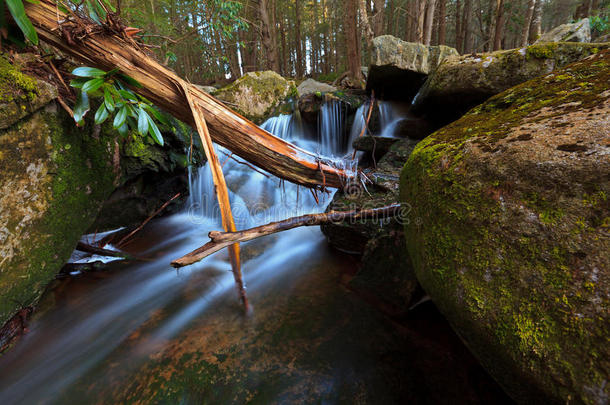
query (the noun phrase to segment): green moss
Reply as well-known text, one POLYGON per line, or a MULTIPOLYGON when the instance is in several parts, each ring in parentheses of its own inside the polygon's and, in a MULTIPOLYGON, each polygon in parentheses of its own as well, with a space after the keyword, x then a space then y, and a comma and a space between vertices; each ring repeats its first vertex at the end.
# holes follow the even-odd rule
POLYGON ((32 78, 24 74, 15 67, 11 65, 4 55, 0 55, 0 102, 9 102, 15 100, 27 100, 31 101, 35 99, 38 93, 38 87, 36 81, 32 78))
MULTIPOLYGON (((564 399, 578 391, 578 401, 593 402, 596 398, 583 387, 594 381, 603 381, 604 363, 589 357, 593 352, 602 357, 607 355, 607 332, 602 314, 592 318, 577 308, 589 308, 599 286, 582 274, 582 261, 590 257, 580 250, 587 246, 599 255, 603 255, 602 218, 608 218, 605 189, 598 188, 569 200, 540 179, 513 179, 504 166, 487 168, 488 162, 473 160, 472 147, 490 159, 501 140, 525 122, 550 121, 571 112, 595 109, 605 102, 603 95, 610 80, 610 51, 601 51, 594 57, 570 66, 562 71, 522 84, 494 97, 465 116, 428 137, 417 146, 401 173, 401 201, 413 207, 412 216, 405 228, 408 249, 420 283, 486 366, 517 398, 564 399), (537 381, 537 387, 522 388, 525 381, 537 381)), ((596 308, 603 308, 608 302, 603 300, 596 308)), ((604 262, 602 256, 592 259, 604 262)))
POLYGON ((558 43, 542 43, 544 44, 534 45, 527 47, 526 53, 527 57, 531 58, 546 59, 550 59, 554 57, 556 52, 558 48, 558 43))

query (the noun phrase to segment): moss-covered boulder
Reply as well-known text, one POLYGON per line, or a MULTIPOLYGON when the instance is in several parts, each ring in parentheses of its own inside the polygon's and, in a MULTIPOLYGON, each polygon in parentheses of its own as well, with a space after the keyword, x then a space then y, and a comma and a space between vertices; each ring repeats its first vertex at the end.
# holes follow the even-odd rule
POLYGON ((35 303, 47 284, 56 274, 70 255, 77 241, 95 218, 102 203, 113 190, 118 179, 118 144, 112 131, 90 125, 78 128, 70 116, 55 104, 50 87, 23 74, 0 56, 0 99, 4 101, 0 108, 5 114, 0 117, 0 200, 0 325, 21 308, 35 303))
POLYGON ((241 78, 229 85, 213 93, 213 95, 223 101, 227 102, 229 106, 257 124, 261 123, 266 119, 274 115, 282 110, 282 105, 290 98, 298 99, 295 83, 287 80, 275 72, 271 71, 265 71, 261 72, 251 72, 246 74, 241 78))
POLYGON ((535 43, 554 42, 591 42, 591 26, 589 18, 585 18, 577 22, 565 24, 559 26, 543 34, 535 43))
POLYGON ((610 174, 610 51, 603 51, 556 72, 522 84, 492 98, 456 122, 436 132, 419 144, 403 169, 401 179, 401 200, 412 207, 411 220, 405 227, 408 250, 420 283, 481 362, 515 399, 522 403, 606 403, 610 394, 610 343, 610 236, 610 174))
POLYGON ((374 90, 377 97, 388 99, 411 100, 428 75, 446 58, 450 56, 456 56, 460 55, 455 49, 443 45, 439 46, 428 46, 417 43, 406 42, 391 35, 384 35, 373 39, 373 52, 367 80, 367 90, 374 90))
POLYGON ((533 45, 525 48, 490 53, 448 58, 428 78, 415 99, 413 110, 416 114, 426 115, 445 124, 457 119, 473 107, 483 102, 492 96, 533 78, 541 76, 609 47, 609 44, 555 43, 533 45))

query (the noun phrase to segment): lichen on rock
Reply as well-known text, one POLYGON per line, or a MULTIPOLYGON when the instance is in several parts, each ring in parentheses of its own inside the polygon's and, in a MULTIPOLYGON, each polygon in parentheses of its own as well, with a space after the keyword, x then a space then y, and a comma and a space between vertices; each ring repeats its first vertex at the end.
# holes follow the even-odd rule
POLYGON ((298 99, 298 94, 294 82, 285 79, 274 71, 264 71, 262 72, 251 72, 247 73, 242 77, 231 84, 213 93, 214 96, 228 103, 230 107, 235 109, 247 118, 258 124, 262 123, 268 117, 273 116, 275 112, 278 112, 284 102, 289 98, 298 99))
POLYGON ((403 169, 401 179, 401 201, 412 206, 411 220, 405 227, 408 250, 420 283, 482 363, 517 401, 527 403, 537 400, 546 403, 603 403, 609 396, 610 354, 608 341, 610 282, 610 240, 608 236, 610 209, 607 196, 610 192, 608 140, 610 136, 610 51, 601 51, 583 60, 556 72, 522 84, 492 98, 456 122, 434 133, 419 144, 403 169))

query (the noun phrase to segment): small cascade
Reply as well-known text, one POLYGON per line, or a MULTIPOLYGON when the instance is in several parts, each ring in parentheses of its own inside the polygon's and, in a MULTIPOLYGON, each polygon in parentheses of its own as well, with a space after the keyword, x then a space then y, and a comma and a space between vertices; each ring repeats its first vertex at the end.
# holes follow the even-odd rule
POLYGON ((293 135, 293 131, 298 130, 297 126, 295 122, 294 114, 284 114, 275 117, 271 117, 260 126, 263 129, 282 139, 286 140, 290 139, 293 135))
POLYGON ((349 143, 350 147, 354 140, 359 137, 366 124, 366 116, 370 105, 370 101, 367 101, 358 108, 356 113, 354 119, 350 133, 349 143))
POLYGON ((396 106, 389 102, 383 102, 378 102, 380 117, 380 136, 385 137, 394 137, 396 128, 405 118, 401 112, 396 106))
POLYGON ((318 124, 321 153, 327 156, 336 156, 344 154, 347 150, 347 146, 344 141, 344 136, 345 116, 341 102, 337 100, 326 100, 321 108, 318 124))
POLYGON ((188 171, 189 188, 190 192, 187 202, 187 208, 190 215, 198 217, 217 219, 219 218, 219 213, 216 202, 214 185, 211 173, 207 166, 196 168, 189 166, 188 171))

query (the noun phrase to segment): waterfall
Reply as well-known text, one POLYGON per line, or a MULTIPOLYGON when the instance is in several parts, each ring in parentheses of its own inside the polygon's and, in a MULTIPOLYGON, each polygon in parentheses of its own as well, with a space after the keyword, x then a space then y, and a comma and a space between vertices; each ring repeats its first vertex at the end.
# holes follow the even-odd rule
POLYGON ((382 102, 378 102, 380 118, 380 136, 385 137, 394 137, 396 127, 398 126, 400 122, 406 118, 389 102, 382 102))
POLYGON ((268 120, 263 123, 260 127, 265 130, 280 138, 287 140, 291 138, 293 131, 297 129, 297 126, 295 122, 294 114, 285 114, 278 116, 269 118, 268 120))
POLYGON ((354 140, 359 137, 366 124, 366 116, 370 105, 370 101, 367 101, 358 108, 356 113, 354 119, 350 133, 349 143, 350 147, 354 140))
POLYGON ((337 100, 326 100, 321 108, 318 123, 321 154, 328 156, 337 156, 343 154, 347 151, 347 145, 344 144, 344 130, 345 118, 341 102, 337 100))

